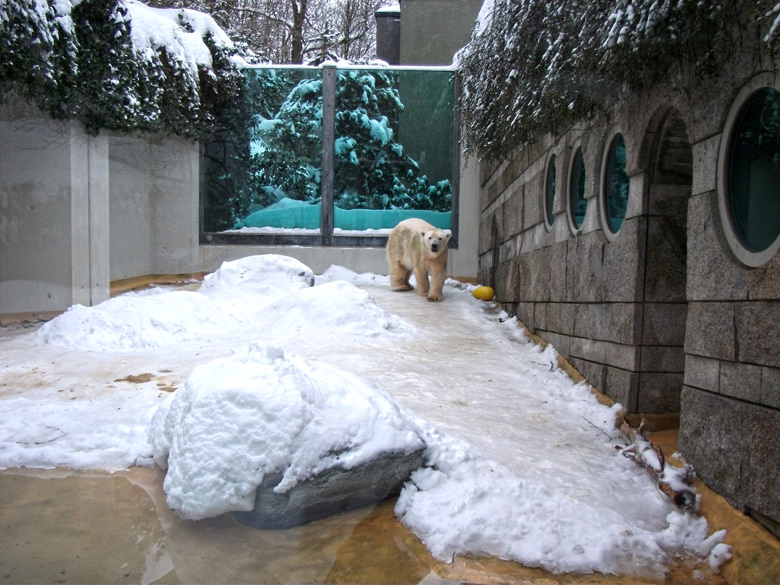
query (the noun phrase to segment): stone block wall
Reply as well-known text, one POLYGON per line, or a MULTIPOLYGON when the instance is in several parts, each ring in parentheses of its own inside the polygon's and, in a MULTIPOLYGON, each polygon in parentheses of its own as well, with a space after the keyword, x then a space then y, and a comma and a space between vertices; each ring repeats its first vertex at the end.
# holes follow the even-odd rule
POLYGON ((553 136, 544 136, 499 165, 482 165, 478 280, 493 287, 502 306, 566 357, 590 382, 634 413, 680 413, 680 450, 708 485, 776 531, 780 520, 780 432, 780 252, 759 267, 748 266, 732 252, 719 205, 719 161, 730 114, 743 88, 775 83, 753 63, 735 63, 722 78, 680 93, 665 87, 630 96, 606 116, 553 136), (623 134, 627 149, 630 196, 626 219, 614 239, 605 234, 599 212, 602 162, 605 150, 616 132, 623 134), (583 147, 588 207, 580 232, 570 230, 567 213, 569 163, 577 145, 583 147), (544 221, 544 195, 547 166, 551 156, 556 155, 555 223, 549 228, 544 221))

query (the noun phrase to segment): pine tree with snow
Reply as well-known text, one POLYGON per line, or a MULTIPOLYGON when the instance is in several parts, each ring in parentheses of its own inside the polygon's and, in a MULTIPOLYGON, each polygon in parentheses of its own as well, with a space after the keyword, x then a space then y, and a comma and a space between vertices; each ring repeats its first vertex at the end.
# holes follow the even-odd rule
MULTIPOLYGON (((397 87, 397 76, 392 71, 339 70, 336 95, 334 186, 335 205, 344 209, 424 209, 438 211, 450 211, 452 193, 451 184, 447 180, 431 185, 426 176, 420 174, 418 163, 405 153, 403 145, 396 141, 400 114, 404 108, 397 87)), ((261 119, 257 132, 260 146, 252 161, 255 187, 255 203, 263 207, 273 203, 281 194, 289 198, 317 202, 320 196, 321 129, 322 117, 322 81, 318 78, 301 80, 290 92, 273 119, 261 119)))

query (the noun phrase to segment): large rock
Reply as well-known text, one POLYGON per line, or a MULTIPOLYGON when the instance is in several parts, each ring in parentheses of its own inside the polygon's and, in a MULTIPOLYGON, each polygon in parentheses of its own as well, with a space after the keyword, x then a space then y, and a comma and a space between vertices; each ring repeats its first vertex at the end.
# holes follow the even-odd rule
POLYGON ((423 466, 423 448, 408 455, 389 453, 384 453, 372 460, 348 470, 340 467, 330 468, 309 479, 300 482, 284 493, 275 493, 274 489, 282 479, 282 473, 268 474, 257 490, 255 508, 249 512, 233 512, 238 520, 244 524, 258 528, 273 529, 293 527, 346 511, 374 504, 398 493, 413 471, 423 466))

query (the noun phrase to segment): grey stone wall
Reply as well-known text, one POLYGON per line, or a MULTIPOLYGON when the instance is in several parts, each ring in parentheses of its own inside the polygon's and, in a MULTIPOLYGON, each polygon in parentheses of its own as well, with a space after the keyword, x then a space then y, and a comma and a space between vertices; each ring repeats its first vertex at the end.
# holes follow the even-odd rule
POLYGON ((777 459, 780 442, 780 253, 757 269, 744 265, 731 251, 718 208, 718 158, 729 113, 741 88, 752 82, 762 67, 736 61, 723 78, 679 92, 665 87, 630 96, 603 117, 555 136, 545 136, 504 163, 482 167, 480 198, 479 281, 494 287, 498 301, 535 333, 556 347, 592 384, 635 413, 681 413, 679 449, 706 482, 741 508, 772 524, 780 521, 780 474, 777 459), (630 195, 627 217, 615 238, 606 238, 599 213, 601 172, 605 149, 616 132, 623 133, 627 148, 630 195), (575 234, 569 227, 567 205, 568 165, 577 145, 583 149, 587 175, 585 196, 590 203, 580 232, 575 234), (554 153, 556 160, 555 222, 549 230, 543 219, 546 164, 554 153))

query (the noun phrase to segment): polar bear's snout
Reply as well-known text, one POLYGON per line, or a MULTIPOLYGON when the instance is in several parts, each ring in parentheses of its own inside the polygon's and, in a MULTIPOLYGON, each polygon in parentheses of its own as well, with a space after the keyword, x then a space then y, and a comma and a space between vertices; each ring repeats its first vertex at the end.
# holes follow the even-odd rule
POLYGON ((439 246, 439 242, 435 241, 432 241, 430 245, 431 251, 435 253, 436 252, 438 251, 439 246))

